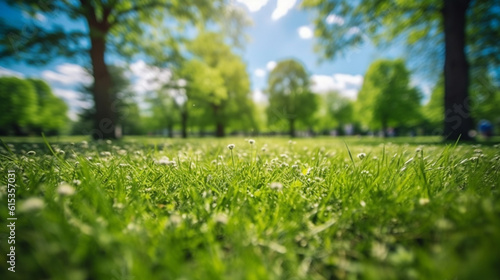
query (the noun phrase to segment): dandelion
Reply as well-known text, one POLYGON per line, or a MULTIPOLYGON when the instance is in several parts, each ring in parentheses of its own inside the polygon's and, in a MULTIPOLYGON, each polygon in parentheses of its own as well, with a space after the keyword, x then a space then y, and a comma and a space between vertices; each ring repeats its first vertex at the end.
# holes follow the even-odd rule
POLYGON ((255 142, 255 140, 251 139, 248 140, 249 144, 253 145, 255 142))
POLYGON ((226 147, 231 151, 231 155, 233 167, 234 168, 235 164, 234 166, 234 161, 233 150, 235 146, 234 144, 230 144, 226 147))
POLYGON ((60 195, 66 196, 70 196, 74 194, 75 192, 75 188, 68 184, 69 183, 63 182, 58 186, 57 191, 60 195))
POLYGON ((365 153, 359 153, 357 156, 358 158, 362 160, 363 159, 367 156, 366 155, 365 153))
POLYGON ((269 187, 274 190, 282 190, 283 186, 283 184, 279 182, 273 182, 269 184, 269 187))
POLYGON ((40 210, 44 207, 44 201, 41 199, 36 197, 32 197, 27 199, 22 202, 21 203, 19 209, 20 212, 29 212, 33 211, 40 210))

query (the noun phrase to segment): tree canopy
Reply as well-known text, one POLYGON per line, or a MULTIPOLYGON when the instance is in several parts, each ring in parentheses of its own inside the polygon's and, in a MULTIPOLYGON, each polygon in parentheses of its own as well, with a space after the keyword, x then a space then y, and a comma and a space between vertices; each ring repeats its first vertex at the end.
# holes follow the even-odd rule
POLYGON ((394 127, 406 124, 416 124, 420 118, 420 104, 421 96, 418 90, 410 86, 410 75, 403 60, 377 60, 371 64, 366 73, 362 87, 358 95, 358 102, 357 115, 361 123, 374 130, 382 129, 385 132, 388 127, 394 127))
MULTIPOLYGON (((93 97, 95 105, 94 138, 116 138, 117 115, 112 111, 113 101, 111 90, 113 82, 107 66, 106 54, 111 51, 128 59, 139 53, 148 57, 155 57, 155 61, 172 64, 179 60, 181 46, 186 40, 186 27, 196 27, 200 22, 213 21, 217 18, 226 23, 239 14, 236 10, 226 11, 228 1, 224 0, 205 1, 201 0, 186 0, 180 1, 158 0, 131 1, 127 0, 108 1, 98 0, 65 1, 7 0, 8 4, 18 7, 30 14, 40 13, 46 16, 65 15, 73 21, 82 20, 88 25, 86 29, 69 30, 59 25, 50 26, 34 23, 29 27, 31 32, 27 37, 24 31, 28 26, 16 26, 0 21, 0 57, 26 61, 31 64, 45 64, 57 57, 65 56, 70 58, 81 57, 87 58, 90 63, 94 80, 93 97)), ((231 29, 240 27, 225 26, 229 34, 240 34, 231 29)), ((232 23, 244 23, 240 20, 233 20, 232 23)))
POLYGON ((295 136, 296 123, 307 125, 311 125, 314 113, 318 107, 317 96, 310 91, 310 81, 309 76, 302 64, 296 60, 292 59, 287 59, 277 63, 276 67, 271 71, 268 77, 266 93, 269 98, 269 105, 267 111, 268 119, 269 123, 287 122, 289 126, 289 133, 291 137, 295 136))
POLYGON ((0 77, 0 110, 3 114, 0 114, 0 133, 5 134, 26 135, 24 134, 34 133, 38 134, 44 132, 47 134, 57 134, 67 125, 68 119, 67 115, 68 107, 64 101, 53 94, 49 85, 42 80, 34 79, 23 79, 15 77, 0 77))
POLYGON ((433 65, 437 65, 436 58, 444 59, 442 70, 444 74, 444 107, 449 113, 444 115, 444 139, 452 140, 468 138, 468 133, 473 127, 473 122, 466 104, 469 96, 469 63, 474 68, 491 69, 500 65, 500 48, 497 43, 500 33, 499 25, 500 17, 500 2, 495 0, 444 0, 402 1, 394 0, 382 1, 366 0, 358 1, 336 0, 304 0, 303 7, 316 10, 317 14, 315 21, 315 33, 319 40, 316 48, 327 58, 333 58, 350 48, 360 45, 370 38, 377 43, 389 42, 395 39, 405 39, 408 46, 412 46, 412 50, 421 50, 419 54, 432 55, 433 65), (459 126, 455 121, 460 118, 459 126), (444 50, 444 56, 439 55, 444 50), (456 111, 457 106, 462 108, 456 111))

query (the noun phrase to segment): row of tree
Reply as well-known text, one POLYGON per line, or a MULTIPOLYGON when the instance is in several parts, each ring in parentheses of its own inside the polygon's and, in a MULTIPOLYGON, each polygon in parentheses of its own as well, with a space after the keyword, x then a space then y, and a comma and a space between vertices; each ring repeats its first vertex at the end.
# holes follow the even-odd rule
MULTIPOLYGON (((175 73, 182 73, 186 68, 203 74, 203 81, 196 76, 184 75, 190 83, 185 93, 180 92, 176 103, 178 107, 197 106, 211 108, 211 115, 190 113, 182 109, 181 122, 186 128, 189 119, 212 120, 216 122, 217 135, 222 136, 225 132, 220 122, 231 118, 234 111, 240 112, 241 108, 231 104, 234 96, 240 95, 229 82, 242 79, 228 80, 238 62, 227 61, 227 67, 216 60, 209 61, 203 46, 186 52, 186 45, 193 30, 202 32, 209 27, 225 34, 224 42, 231 41, 231 47, 242 46, 242 28, 248 24, 246 17, 228 0, 189 0, 183 1, 155 0, 133 1, 127 0, 105 1, 97 0, 63 1, 7 0, 8 4, 20 8, 31 15, 42 14, 47 18, 63 14, 70 20, 84 21, 89 28, 69 30, 63 26, 39 24, 35 22, 30 25, 12 24, 0 20, 0 58, 22 60, 31 64, 45 64, 55 57, 82 58, 90 65, 93 78, 92 97, 95 104, 91 134, 96 138, 116 138, 119 121, 113 95, 113 82, 105 55, 111 50, 116 55, 129 59, 138 54, 149 59, 159 66, 176 69, 175 73), (203 93, 211 96, 210 101, 198 102, 196 94, 203 93)), ((313 10, 316 14, 315 24, 319 47, 326 58, 332 59, 350 47, 360 45, 369 38, 376 43, 390 42, 394 39, 405 39, 412 50, 422 49, 421 54, 434 60, 433 54, 444 52, 443 72, 443 136, 449 140, 466 139, 470 130, 474 128, 470 100, 470 73, 477 70, 488 73, 500 65, 499 32, 498 26, 500 2, 496 0, 440 0, 410 1, 388 0, 382 1, 304 0, 301 6, 313 10)), ((296 124, 300 124, 302 112, 291 113, 291 110, 300 110, 289 103, 278 109, 270 107, 278 124, 287 119, 292 133, 296 124)), ((381 120, 375 122, 382 127, 391 125, 390 115, 380 115, 381 120)), ((293 94, 292 100, 312 102, 312 98, 300 99, 306 96, 301 93, 293 94)), ((394 88, 417 95, 413 89, 390 85, 394 88)), ((382 105, 367 101, 371 106, 396 107, 386 103, 382 105)), ((279 95, 270 94, 271 102, 276 96, 289 94, 283 90, 279 95)), ((277 78, 277 91, 280 83, 277 78)))
MULTIPOLYGON (((192 42, 190 46, 197 55, 190 61, 185 64, 181 72, 165 81, 163 87, 150 93, 147 98, 149 108, 141 114, 139 109, 132 97, 130 81, 126 79, 123 67, 110 67, 115 87, 113 95, 118 98, 120 106, 118 112, 120 122, 126 134, 160 133, 172 137, 175 130, 183 137, 187 137, 188 132, 196 132, 200 135, 213 132, 214 136, 224 136, 228 130, 232 133, 287 133, 292 137, 296 135, 296 130, 310 134, 337 134, 381 132, 385 135, 395 130, 401 133, 414 133, 438 135, 442 134, 444 114, 443 97, 444 93, 442 79, 437 83, 427 104, 422 106, 423 95, 418 88, 412 86, 410 72, 402 59, 392 60, 378 60, 372 63, 365 75, 364 82, 356 100, 352 100, 334 91, 318 94, 311 91, 312 82, 309 73, 300 62, 293 59, 280 61, 268 76, 268 85, 264 92, 268 98, 268 105, 255 104, 250 97, 249 79, 244 63, 221 41, 221 37, 214 33, 207 33, 192 42)), ((500 106, 500 92, 491 78, 484 76, 473 80, 472 98, 470 111, 475 119, 488 119, 498 123, 498 116, 495 109, 500 106)), ((80 126, 76 126, 76 134, 91 129, 90 122, 92 113, 90 109, 81 116, 88 121, 86 130, 82 130, 80 126)), ((455 110, 464 110, 458 106, 455 110)))
POLYGON ((0 135, 40 135, 41 132, 51 135, 58 134, 67 127, 68 123, 68 116, 67 118, 68 107, 64 101, 53 94, 49 85, 42 80, 36 79, 23 79, 15 77, 0 77, 0 135))

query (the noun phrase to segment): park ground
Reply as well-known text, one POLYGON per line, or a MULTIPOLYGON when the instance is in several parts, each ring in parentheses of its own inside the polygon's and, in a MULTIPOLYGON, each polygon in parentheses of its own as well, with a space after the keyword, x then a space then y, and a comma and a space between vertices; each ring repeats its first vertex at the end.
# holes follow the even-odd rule
POLYGON ((56 138, 4 138, 0 153, 1 159, 0 198, 5 206, 11 192, 16 194, 14 216, 6 206, 0 212, 1 221, 16 216, 15 239, 16 273, 8 271, 7 254, 12 248, 7 242, 9 227, 0 226, 1 244, 2 279, 484 279, 499 279, 500 249, 500 148, 497 139, 484 143, 466 144, 459 143, 441 144, 438 138, 321 138, 313 139, 253 138, 198 139, 128 138, 122 141, 93 142, 83 137, 56 138), (8 184, 10 173, 15 174, 15 193, 8 184))

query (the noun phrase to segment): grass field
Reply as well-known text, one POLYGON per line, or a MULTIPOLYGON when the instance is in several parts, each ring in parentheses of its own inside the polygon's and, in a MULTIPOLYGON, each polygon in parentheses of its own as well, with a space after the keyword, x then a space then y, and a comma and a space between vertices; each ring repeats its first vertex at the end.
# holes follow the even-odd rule
POLYGON ((436 138, 392 139, 385 143, 378 139, 298 139, 290 142, 286 139, 256 138, 253 144, 242 138, 181 140, 136 138, 121 142, 82 142, 83 138, 49 139, 51 149, 39 139, 4 139, 7 145, 1 149, 1 218, 8 225, 7 218, 15 216, 15 273, 8 271, 9 227, 0 226, 1 244, 2 279, 350 279, 500 279, 500 147, 496 145, 441 145, 436 138), (15 174, 15 214, 9 216, 8 202, 8 174, 15 174))

